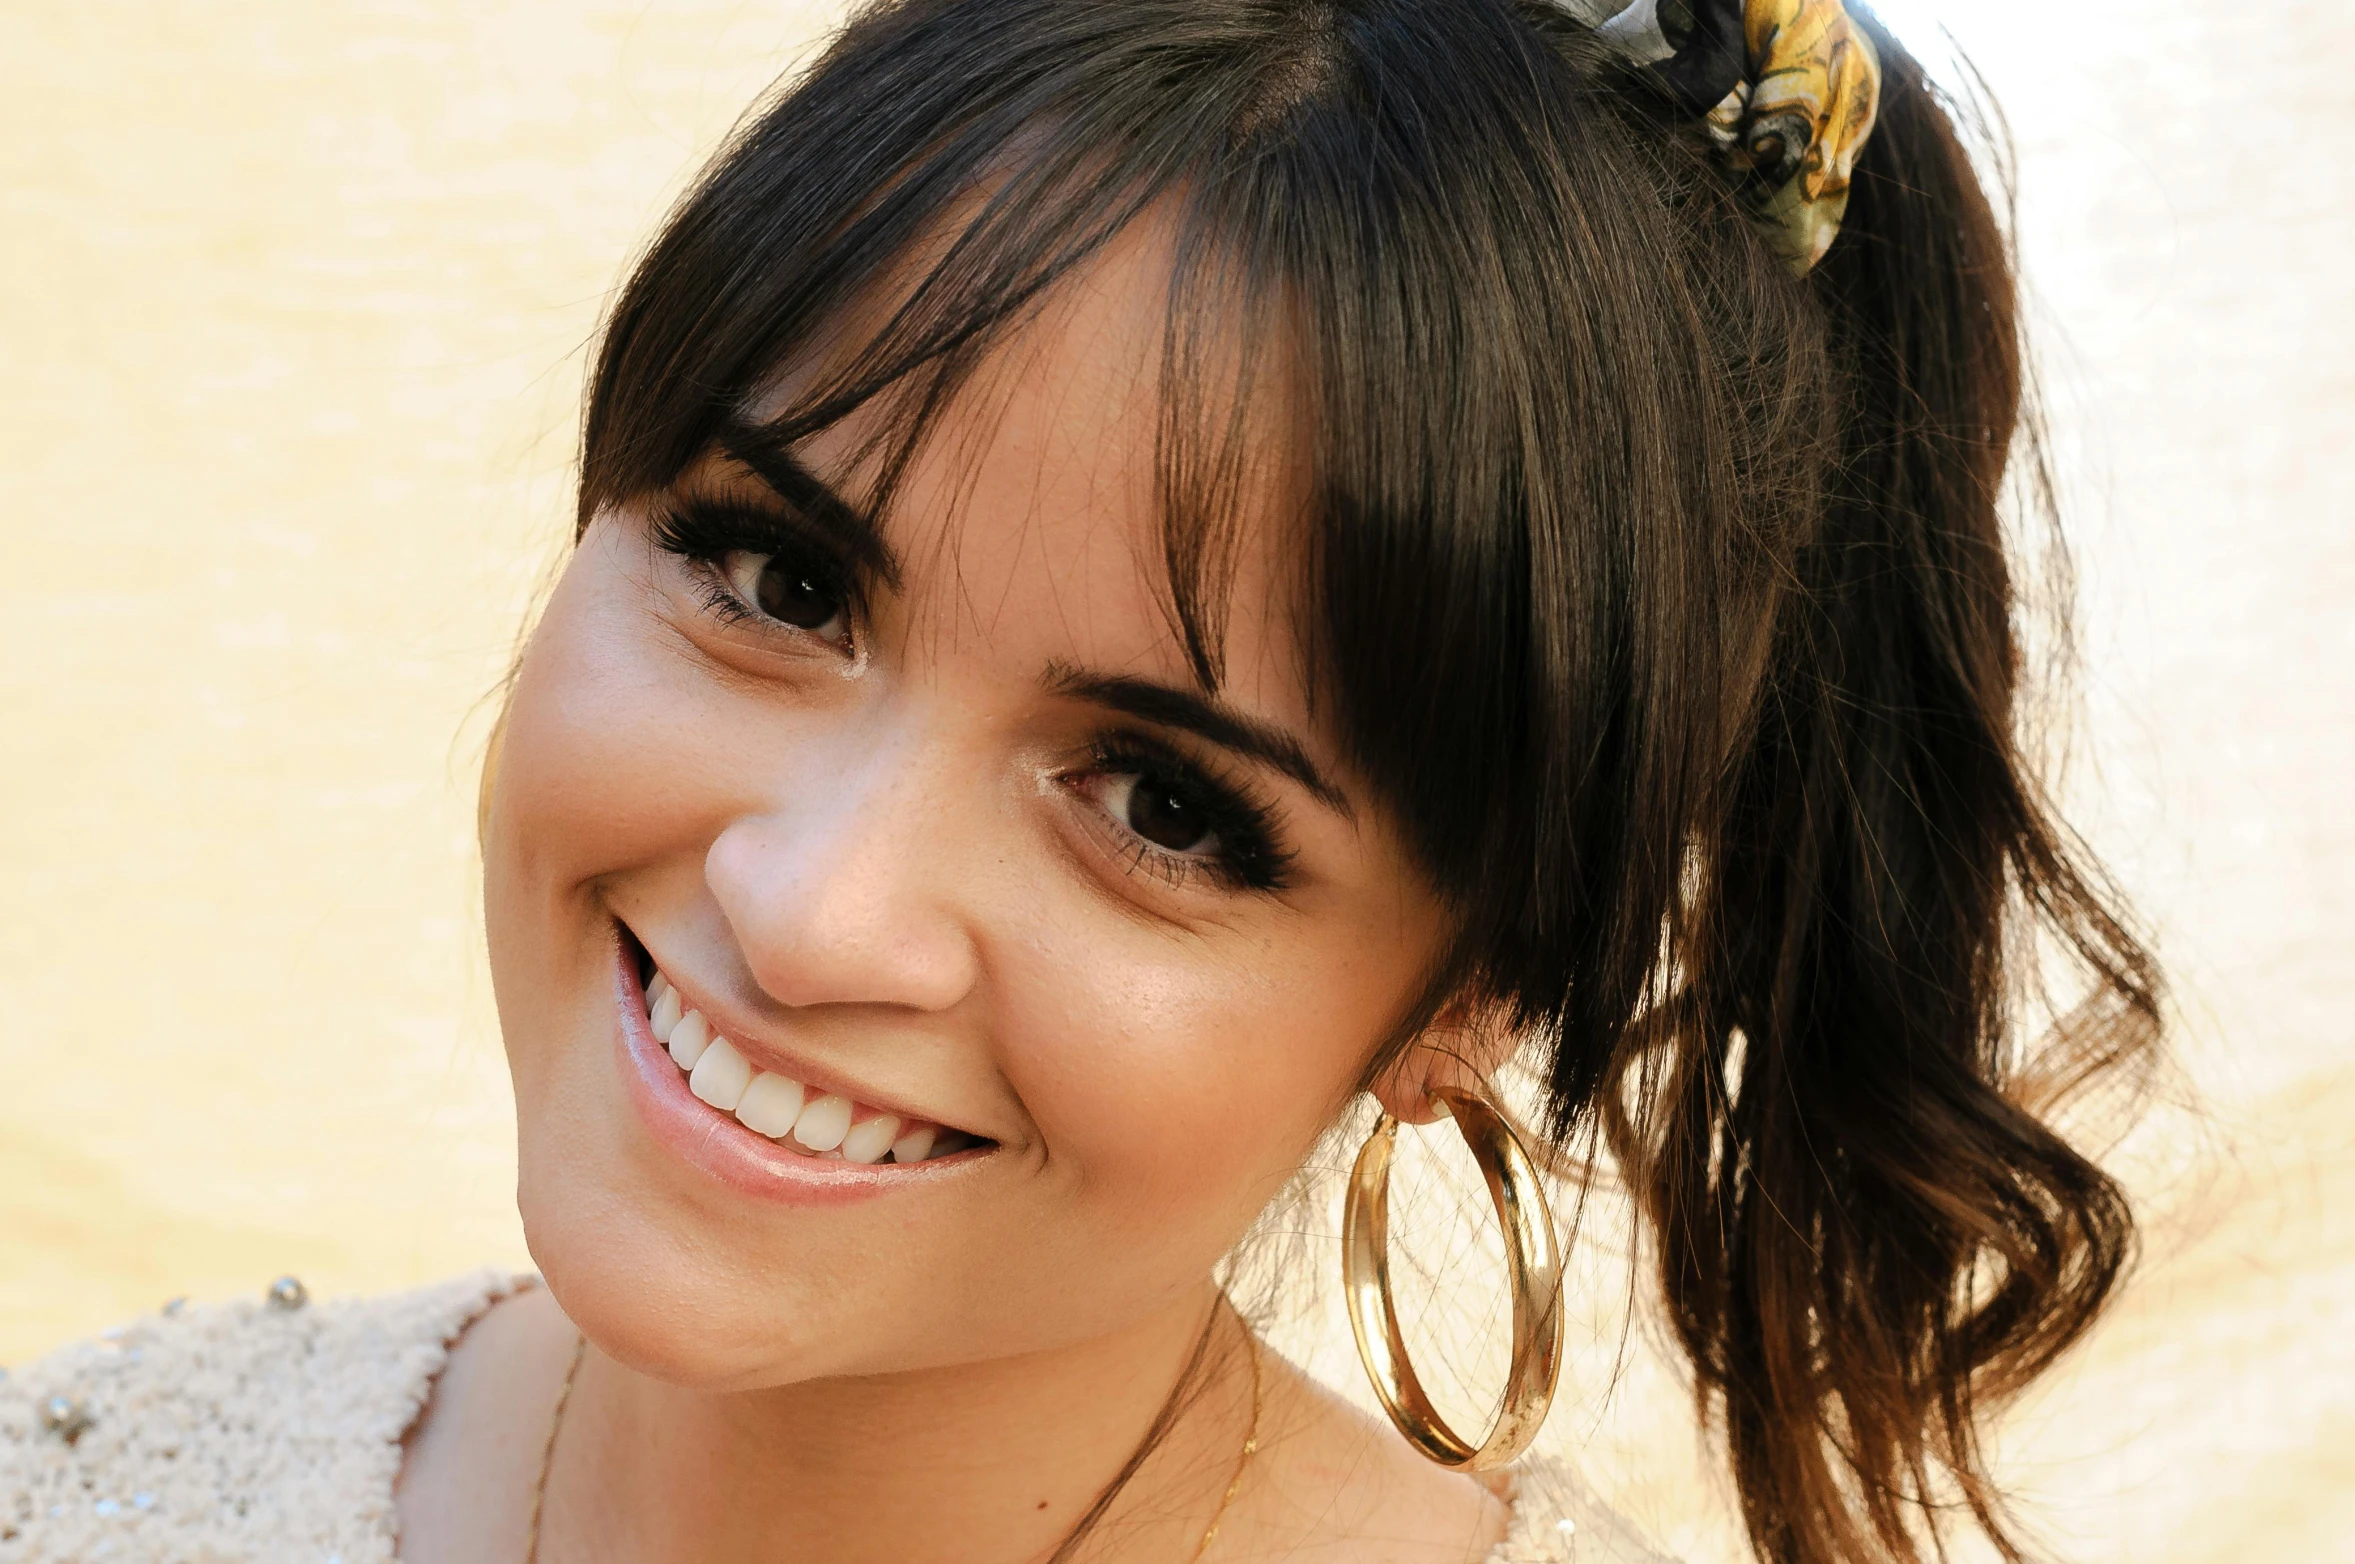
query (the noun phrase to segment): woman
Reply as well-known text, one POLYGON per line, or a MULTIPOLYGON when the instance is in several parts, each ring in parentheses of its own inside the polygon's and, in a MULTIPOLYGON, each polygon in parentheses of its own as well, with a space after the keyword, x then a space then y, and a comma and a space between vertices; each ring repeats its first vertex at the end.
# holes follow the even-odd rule
POLYGON ((2132 1246, 2117 1188, 2026 1107, 2149 1039, 2156 978, 2026 777, 2012 737, 2019 661, 1996 504, 2020 429, 2022 365, 2002 237, 1953 125, 1893 39, 1831 0, 1586 5, 1486 0, 882 0, 719 157, 639 265, 610 320, 588 398, 577 549, 518 666, 484 792, 487 929, 520 1117, 520 1205, 543 1285, 481 1279, 365 1304, 189 1312, 56 1357, 9 1382, 0 1558, 683 1559, 1527 1560, 1646 1557, 1563 1468, 1522 1455, 1549 1396, 1559 1326, 1550 1220, 1494 1079, 1527 1074, 1535 1161, 1606 1147, 1647 1217, 1670 1318, 1722 1427, 1756 1553, 1779 1562, 1928 1557, 1938 1513, 1964 1515, 2018 1557, 1975 1443, 1981 1404, 2046 1366, 2097 1314, 2132 1246), (1481 1156, 1512 1238, 1515 1374, 1493 1431, 1452 1431, 1430 1414, 1388 1324, 1381 1189, 1391 1126, 1447 1113, 1481 1156), (1390 1423, 1368 1420, 1262 1348, 1215 1280, 1255 1217, 1364 1093, 1380 1104, 1349 1203, 1350 1297, 1390 1423), (2015 1035, 2007 957, 2041 935, 2077 960, 2090 993, 2056 1040, 2015 1035))

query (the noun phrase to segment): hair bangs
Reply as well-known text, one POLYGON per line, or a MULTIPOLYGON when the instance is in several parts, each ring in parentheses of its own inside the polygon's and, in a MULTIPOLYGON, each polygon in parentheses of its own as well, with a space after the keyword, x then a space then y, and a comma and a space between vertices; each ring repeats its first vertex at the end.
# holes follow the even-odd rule
MULTIPOLYGON (((871 457, 882 511, 914 453, 995 348, 1136 224, 1165 223, 1170 258, 1156 462, 1172 628, 1205 686, 1219 682, 1225 593, 1271 445, 1309 479, 1298 538, 1300 653, 1353 758, 1392 802, 1443 892, 1518 885, 1509 902, 1547 921, 1574 906, 1532 877, 1577 825, 1527 802, 1625 794, 1629 777, 1603 771, 1601 729, 1626 719, 1629 675, 1672 691, 1710 670, 1630 667, 1652 647, 1690 647, 1679 603, 1657 602, 1660 586, 1705 598, 1717 563, 1699 549, 1665 573, 1637 566, 1707 496, 1646 453, 1620 427, 1626 405, 1708 413, 1704 355, 1668 360, 1626 317, 1691 312, 1673 273, 1642 267, 1644 211, 1611 195, 1663 175, 1637 166, 1599 93, 1535 31, 1482 12, 1434 19, 1428 7, 1053 6, 1015 0, 965 28, 924 78, 858 79, 892 54, 861 34, 924 26, 920 7, 872 12, 742 136, 680 208, 615 313, 589 410, 580 515, 663 487, 829 332, 872 320, 782 407, 763 411, 762 437, 790 445, 883 398, 871 457), (1270 429, 1268 385, 1290 391, 1299 427, 1270 429), (1481 94, 1450 90, 1469 73, 1499 85, 1481 94)), ((1648 794, 1680 799, 1684 782, 1653 754, 1648 794)))

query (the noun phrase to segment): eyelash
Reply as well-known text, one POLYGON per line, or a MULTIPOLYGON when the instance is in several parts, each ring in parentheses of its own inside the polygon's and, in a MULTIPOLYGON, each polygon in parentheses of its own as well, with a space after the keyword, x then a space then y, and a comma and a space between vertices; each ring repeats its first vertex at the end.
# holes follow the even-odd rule
POLYGON ((696 568, 698 589, 707 609, 723 622, 792 632, 745 602, 726 576, 723 562, 730 553, 743 552, 782 557, 802 565, 838 595, 847 618, 855 628, 860 616, 860 596, 850 573, 831 552, 811 542, 790 517, 751 506, 700 499, 669 497, 662 501, 651 521, 656 544, 696 568))
MULTIPOLYGON (((1127 838, 1122 854, 1130 871, 1145 870, 1178 887, 1210 880, 1229 889, 1273 892, 1289 885, 1294 856, 1276 842, 1276 809, 1242 781, 1219 777, 1200 762, 1147 735, 1119 731, 1092 744, 1088 775, 1133 774, 1172 785, 1198 800, 1222 848, 1215 858, 1176 853, 1134 835, 1122 821, 1112 822, 1127 838)), ((837 593, 854 627, 862 605, 849 572, 826 550, 813 544, 787 516, 754 507, 700 499, 667 497, 652 519, 656 545, 693 566, 705 607, 723 622, 772 630, 785 629, 745 601, 726 577, 723 560, 739 551, 796 558, 837 593)))
POLYGON ((1102 736, 1091 748, 1089 775, 1133 774, 1175 786, 1198 800, 1221 846, 1219 856, 1208 858, 1176 853, 1135 836, 1122 821, 1113 822, 1129 838, 1122 853, 1131 870, 1145 869, 1180 887, 1207 876, 1230 889, 1274 892, 1289 885, 1294 856, 1276 842, 1276 809, 1240 779, 1227 780, 1161 742, 1141 734, 1122 732, 1102 736))

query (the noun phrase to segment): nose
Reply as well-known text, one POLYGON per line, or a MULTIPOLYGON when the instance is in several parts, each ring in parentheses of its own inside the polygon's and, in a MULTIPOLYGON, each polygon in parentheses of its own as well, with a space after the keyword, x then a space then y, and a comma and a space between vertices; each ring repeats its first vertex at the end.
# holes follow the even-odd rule
POLYGON ((706 854, 706 880, 758 985, 787 1007, 867 1003, 943 1012, 961 1001, 978 980, 978 954, 953 894, 955 877, 941 783, 914 754, 870 752, 853 768, 800 770, 790 797, 775 800, 760 813, 740 816, 723 830, 706 854))

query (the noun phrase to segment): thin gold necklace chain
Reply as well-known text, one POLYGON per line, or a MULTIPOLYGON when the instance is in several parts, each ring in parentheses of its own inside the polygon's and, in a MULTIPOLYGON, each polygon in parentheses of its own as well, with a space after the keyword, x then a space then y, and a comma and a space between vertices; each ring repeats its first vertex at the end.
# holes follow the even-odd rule
MULTIPOLYGON (((1200 1564, 1215 1540, 1226 1515, 1242 1485, 1250 1462, 1257 1449, 1263 1402, 1263 1382, 1259 1344, 1247 1324, 1244 1331, 1252 1372, 1252 1405, 1249 1425, 1232 1477, 1192 1557, 1192 1564, 1200 1564)), ((576 1333, 576 1342, 555 1402, 533 1492, 528 1526, 525 1564, 537 1564, 543 1510, 556 1442, 587 1348, 586 1338, 576 1333)))
POLYGON ((1192 1564, 1198 1564, 1207 1554, 1217 1536, 1228 1510, 1242 1486, 1249 1464, 1257 1449, 1263 1398, 1263 1390, 1260 1349, 1255 1334, 1238 1315, 1238 1323, 1242 1325, 1252 1372, 1252 1400, 1251 1417, 1233 1475, 1206 1530, 1192 1556, 1192 1564))
POLYGON ((584 1360, 587 1346, 585 1336, 576 1332, 576 1342, 555 1403, 532 1496, 524 1564, 537 1564, 543 1507, 556 1443, 577 1376, 584 1360))

